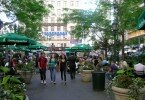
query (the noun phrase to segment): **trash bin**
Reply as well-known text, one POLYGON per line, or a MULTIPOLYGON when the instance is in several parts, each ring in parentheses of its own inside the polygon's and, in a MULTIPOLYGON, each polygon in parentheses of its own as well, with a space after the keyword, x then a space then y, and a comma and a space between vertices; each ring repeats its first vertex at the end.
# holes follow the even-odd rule
POLYGON ((92 72, 92 80, 93 90, 97 91, 101 91, 105 90, 105 72, 92 72))

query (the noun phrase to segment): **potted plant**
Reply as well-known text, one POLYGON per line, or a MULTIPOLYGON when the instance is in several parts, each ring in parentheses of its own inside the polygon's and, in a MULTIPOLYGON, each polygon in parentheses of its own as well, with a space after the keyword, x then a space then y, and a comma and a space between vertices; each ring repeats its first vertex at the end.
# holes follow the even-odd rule
POLYGON ((23 79, 25 83, 29 84, 31 81, 32 75, 33 77, 34 67, 34 62, 32 61, 27 61, 29 62, 18 64, 17 67, 17 71, 20 75, 22 79, 23 79))
POLYGON ((92 78, 91 73, 93 70, 94 65, 93 64, 91 61, 85 61, 83 65, 82 66, 81 76, 81 80, 84 82, 91 82, 92 78))
POLYGON ((20 79, 14 76, 10 75, 9 75, 6 73, 10 70, 6 67, 2 67, 1 65, 0 70, 0 71, 4 73, 3 76, 0 80, 0 100, 29 100, 25 93, 26 91, 25 82, 24 84, 21 80, 20 82, 20 79))
POLYGON ((143 95, 145 91, 145 80, 141 78, 137 77, 132 73, 134 72, 133 68, 128 67, 127 69, 121 69, 117 71, 117 75, 111 80, 108 82, 106 87, 107 87, 106 89, 107 93, 111 94, 109 93, 113 92, 115 96, 115 100, 142 100, 143 95))

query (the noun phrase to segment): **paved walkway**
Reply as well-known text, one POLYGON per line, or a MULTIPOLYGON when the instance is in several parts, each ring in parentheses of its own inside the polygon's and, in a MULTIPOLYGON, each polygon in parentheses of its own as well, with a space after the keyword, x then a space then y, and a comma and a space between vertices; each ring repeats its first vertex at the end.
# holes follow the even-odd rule
POLYGON ((46 85, 40 84, 39 74, 34 75, 31 82, 32 83, 27 86, 27 93, 30 99, 31 100, 114 100, 110 97, 107 97, 106 93, 104 91, 100 92, 93 91, 92 87, 92 83, 87 83, 81 82, 80 75, 75 75, 77 76, 75 80, 70 80, 69 74, 67 74, 67 85, 64 85, 61 81, 60 77, 60 73, 57 73, 56 84, 56 85, 50 83, 49 71, 47 71, 47 83, 46 85))

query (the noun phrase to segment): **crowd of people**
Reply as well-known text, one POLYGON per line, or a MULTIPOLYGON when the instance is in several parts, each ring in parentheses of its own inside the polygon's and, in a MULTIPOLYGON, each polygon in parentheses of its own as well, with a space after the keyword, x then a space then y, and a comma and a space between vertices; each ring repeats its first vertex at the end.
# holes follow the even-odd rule
POLYGON ((34 62, 34 66, 32 66, 36 69, 39 69, 40 77, 40 81, 42 84, 46 84, 46 73, 48 69, 50 72, 50 77, 51 83, 56 84, 56 73, 58 72, 62 73, 60 75, 61 80, 66 84, 67 81, 66 76, 69 71, 71 81, 72 80, 74 80, 76 75, 76 72, 80 73, 85 65, 86 63, 84 62, 90 62, 93 66, 94 69, 99 69, 106 72, 106 78, 110 80, 113 78, 118 69, 126 69, 128 66, 134 68, 134 72, 136 76, 143 77, 145 77, 144 70, 145 72, 145 65, 143 65, 142 61, 139 61, 139 63, 135 65, 134 66, 132 62, 127 62, 122 60, 119 62, 110 61, 106 59, 105 59, 100 55, 91 55, 87 56, 79 57, 74 54, 72 54, 68 56, 64 53, 62 53, 59 55, 55 53, 53 53, 50 55, 45 54, 44 52, 40 52, 33 54, 18 53, 14 53, 10 51, 9 51, 2 53, 0 59, 0 66, 5 66, 10 68, 10 73, 13 74, 17 74, 17 65, 21 63, 29 63, 27 62, 32 61, 34 62))

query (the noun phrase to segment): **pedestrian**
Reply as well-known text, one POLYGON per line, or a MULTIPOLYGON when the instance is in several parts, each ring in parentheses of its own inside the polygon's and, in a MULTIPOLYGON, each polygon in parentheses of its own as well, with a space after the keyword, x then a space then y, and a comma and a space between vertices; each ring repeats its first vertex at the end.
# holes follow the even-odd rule
POLYGON ((62 53, 60 56, 59 61, 59 67, 61 74, 61 80, 65 82, 63 83, 66 84, 66 77, 67 63, 67 59, 65 55, 65 54, 62 53))
POLYGON ((52 81, 54 85, 55 84, 56 84, 55 80, 56 82, 56 71, 57 63, 57 59, 55 54, 52 54, 49 60, 49 64, 48 65, 50 72, 51 83, 52 81))
POLYGON ((47 57, 46 59, 45 54, 46 53, 42 52, 38 60, 38 65, 40 73, 41 82, 42 84, 46 84, 46 76, 47 62, 47 57))
POLYGON ((68 66, 70 70, 70 74, 71 80, 75 79, 76 69, 76 56, 72 54, 68 59, 68 66))

